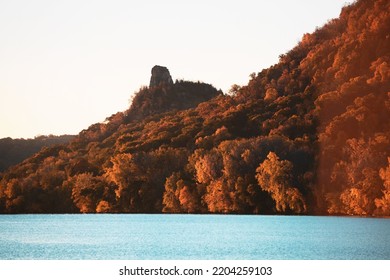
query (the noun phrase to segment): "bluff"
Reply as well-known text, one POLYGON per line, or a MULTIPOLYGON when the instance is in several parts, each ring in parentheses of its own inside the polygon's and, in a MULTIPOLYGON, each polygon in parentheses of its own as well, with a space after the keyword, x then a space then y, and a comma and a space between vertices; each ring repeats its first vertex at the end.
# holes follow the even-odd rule
POLYGON ((279 63, 251 75, 248 84, 243 86, 234 85, 227 96, 210 85, 183 81, 169 82, 168 74, 158 75, 166 77, 153 80, 149 87, 143 87, 137 92, 129 109, 113 115, 104 123, 95 124, 83 131, 68 144, 45 149, 3 173, 0 180, 0 213, 100 212, 153 213, 230 213, 356 215, 390 216, 390 122, 390 36, 390 2, 383 0, 360 0, 342 9, 339 18, 331 20, 311 34, 305 34, 295 48, 280 56, 279 63))
POLYGON ((150 88, 161 85, 162 84, 168 85, 172 85, 173 83, 173 81, 169 71, 167 67, 157 65, 153 67, 151 71, 151 77, 149 86, 150 88))
POLYGON ((215 89, 212 85, 200 82, 194 82, 179 80, 174 83, 167 67, 161 66, 153 66, 151 73, 151 78, 149 87, 143 87, 137 92, 132 100, 132 104, 127 112, 129 119, 141 119, 152 115, 175 110, 182 110, 195 107, 199 104, 222 94, 222 92, 215 89))

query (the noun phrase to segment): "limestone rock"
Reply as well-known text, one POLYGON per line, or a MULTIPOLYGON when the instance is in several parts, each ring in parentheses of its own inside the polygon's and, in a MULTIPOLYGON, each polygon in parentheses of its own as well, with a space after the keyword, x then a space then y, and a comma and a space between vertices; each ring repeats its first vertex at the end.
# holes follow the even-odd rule
POLYGON ((153 67, 151 72, 152 76, 151 75, 150 83, 149 87, 154 87, 159 85, 162 84, 170 85, 173 84, 173 81, 168 69, 166 67, 157 65, 153 67))

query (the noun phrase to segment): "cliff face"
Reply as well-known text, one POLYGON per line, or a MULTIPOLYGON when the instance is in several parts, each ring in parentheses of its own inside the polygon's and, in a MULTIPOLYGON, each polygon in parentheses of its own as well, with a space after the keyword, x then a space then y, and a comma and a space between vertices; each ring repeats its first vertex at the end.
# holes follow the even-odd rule
POLYGON ((249 213, 390 215, 390 123, 390 54, 389 31, 390 25, 389 2, 382 0, 363 0, 342 9, 339 19, 332 20, 312 34, 306 34, 296 47, 280 57, 280 62, 252 76, 247 86, 233 86, 230 95, 223 95, 210 85, 183 81, 173 82, 168 70, 160 65, 152 73, 150 87, 141 88, 128 111, 113 115, 103 124, 96 124, 85 130, 69 144, 46 149, 3 174, 0 183, 0 212, 124 212, 249 213))
POLYGON ((151 76, 150 84, 149 86, 150 88, 158 86, 162 84, 165 85, 172 85, 173 83, 173 81, 168 69, 167 67, 155 65, 152 69, 151 72, 152 75, 151 76))

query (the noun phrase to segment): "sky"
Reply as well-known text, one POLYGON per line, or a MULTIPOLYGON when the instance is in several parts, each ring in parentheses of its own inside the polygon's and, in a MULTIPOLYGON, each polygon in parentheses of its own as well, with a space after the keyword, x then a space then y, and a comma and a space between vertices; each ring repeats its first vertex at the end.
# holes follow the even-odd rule
POLYGON ((278 62, 280 54, 284 54, 296 45, 305 33, 311 33, 330 19, 338 17, 342 7, 349 3, 344 0, 199 0, 195 1, 173 0, 34 0, 0 0, 0 137, 33 138, 39 135, 77 134, 91 125, 129 107, 132 95, 142 86, 149 84, 151 69, 154 65, 166 66, 170 71, 172 78, 206 82, 227 93, 233 84, 244 85, 249 81, 249 74, 258 72, 278 62))

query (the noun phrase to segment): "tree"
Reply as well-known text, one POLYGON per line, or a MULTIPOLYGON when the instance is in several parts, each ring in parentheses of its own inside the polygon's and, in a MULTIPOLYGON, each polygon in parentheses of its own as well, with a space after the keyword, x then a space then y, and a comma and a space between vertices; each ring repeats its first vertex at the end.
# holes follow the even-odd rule
POLYGON ((375 199, 375 204, 377 208, 377 213, 381 215, 390 216, 390 156, 388 159, 388 166, 385 168, 380 169, 380 177, 384 182, 383 186, 384 184, 383 196, 380 198, 375 199))
POLYGON ((139 192, 140 186, 146 179, 143 174, 139 169, 137 163, 136 164, 137 159, 134 155, 127 153, 122 154, 118 154, 111 159, 112 166, 106 170, 106 174, 107 180, 115 184, 117 188, 115 192, 118 205, 121 211, 128 212, 136 212, 140 211, 140 203, 139 192))
POLYGON ((163 195, 163 212, 170 213, 192 213, 201 212, 200 201, 200 196, 196 187, 187 182, 182 179, 180 173, 176 172, 167 178, 165 185, 165 191, 163 195))
POLYGON ((261 189, 269 193, 275 202, 275 207, 278 212, 286 212, 290 211, 294 213, 302 213, 306 211, 306 205, 302 195, 298 189, 291 186, 293 165, 290 161, 284 160, 280 160, 278 156, 273 152, 269 152, 267 159, 263 161, 256 170, 257 173, 256 177, 261 189))
POLYGON ((73 177, 74 183, 72 191, 72 198, 75 204, 79 209, 80 213, 107 212, 110 210, 110 206, 108 202, 104 200, 106 192, 107 194, 105 183, 100 177, 95 177, 90 173, 82 173, 73 177))
POLYGON ((177 193, 178 186, 177 183, 180 179, 180 175, 177 173, 173 173, 171 176, 166 179, 165 187, 165 191, 163 195, 163 210, 161 211, 168 213, 180 213, 181 211, 180 202, 177 193))
POLYGON ((360 189, 355 188, 351 188, 343 191, 341 195, 340 194, 340 199, 344 206, 345 212, 350 215, 366 215, 367 213, 365 210, 369 202, 368 198, 367 197, 360 189))

